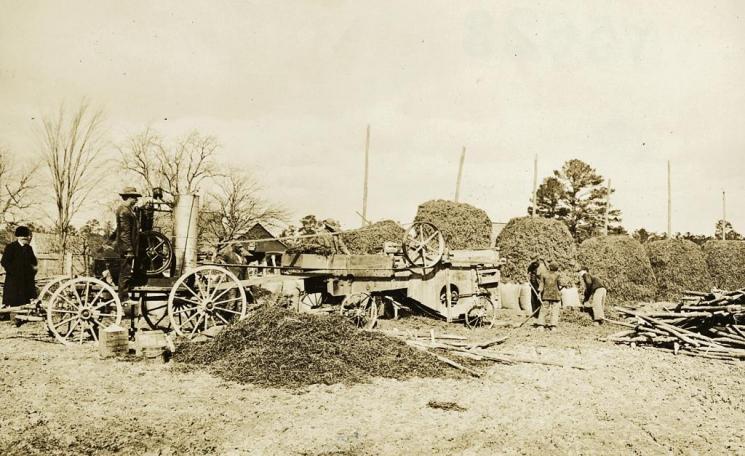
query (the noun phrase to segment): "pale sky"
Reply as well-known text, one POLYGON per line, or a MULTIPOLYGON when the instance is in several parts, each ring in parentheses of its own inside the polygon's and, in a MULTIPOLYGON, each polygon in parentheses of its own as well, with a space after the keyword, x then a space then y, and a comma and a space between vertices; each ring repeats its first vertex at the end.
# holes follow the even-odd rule
MULTIPOLYGON (((433 198, 453 198, 460 148, 467 147, 461 200, 486 210, 494 222, 525 214, 532 187, 533 156, 538 154, 540 179, 571 158, 583 159, 611 181, 616 191, 612 204, 622 210, 626 229, 666 230, 666 162, 673 161, 673 231, 711 233, 722 212, 722 190, 727 192, 727 215, 737 231, 745 232, 745 68, 745 1, 562 1, 558 2, 352 1, 321 0, 224 2, 0 1, 0 139, 20 162, 28 160, 38 151, 32 131, 42 113, 84 97, 105 108, 112 143, 149 125, 172 138, 193 128, 221 139, 220 160, 253 171, 266 188, 266 196, 292 210, 294 220, 311 213, 340 220, 345 227, 358 227, 362 196, 365 126, 372 125, 368 218, 412 221, 418 204, 433 198)), ((113 175, 92 198, 88 212, 99 209, 125 181, 113 175)))

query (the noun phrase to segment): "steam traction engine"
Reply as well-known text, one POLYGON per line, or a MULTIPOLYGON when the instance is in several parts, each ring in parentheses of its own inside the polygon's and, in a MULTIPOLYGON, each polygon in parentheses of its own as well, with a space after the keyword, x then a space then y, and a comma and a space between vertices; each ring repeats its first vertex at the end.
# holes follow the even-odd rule
POLYGON ((169 206, 162 201, 162 194, 156 190, 152 199, 137 210, 140 227, 138 246, 133 271, 136 284, 129 297, 139 305, 124 310, 117 293, 119 258, 110 254, 94 259, 93 276, 73 278, 62 277, 48 283, 41 291, 39 298, 42 307, 46 309, 46 321, 49 332, 59 341, 66 344, 98 340, 99 331, 112 324, 120 325, 125 316, 131 320, 131 334, 138 329, 138 315, 150 328, 172 330, 180 336, 191 337, 201 333, 212 334, 219 328, 246 315, 247 296, 242 284, 233 273, 222 267, 214 265, 197 266, 197 229, 199 197, 195 195, 179 195, 173 206, 173 241, 154 228, 153 223, 155 212, 171 212, 169 206))

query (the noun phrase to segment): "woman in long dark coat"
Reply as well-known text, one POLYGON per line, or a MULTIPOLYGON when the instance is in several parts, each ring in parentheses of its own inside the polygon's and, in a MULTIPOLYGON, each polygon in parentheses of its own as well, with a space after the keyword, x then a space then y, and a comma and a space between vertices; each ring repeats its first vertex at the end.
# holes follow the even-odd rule
POLYGON ((6 272, 3 293, 3 306, 16 306, 29 303, 31 299, 36 298, 35 276, 37 267, 37 259, 30 244, 31 234, 29 228, 20 225, 15 231, 16 241, 9 243, 5 248, 0 263, 6 272))

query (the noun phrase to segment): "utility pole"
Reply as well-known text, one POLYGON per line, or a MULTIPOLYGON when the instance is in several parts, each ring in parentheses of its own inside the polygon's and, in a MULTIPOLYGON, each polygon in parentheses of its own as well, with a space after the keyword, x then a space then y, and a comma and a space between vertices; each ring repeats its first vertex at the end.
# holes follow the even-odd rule
POLYGON ((726 214, 726 195, 725 191, 722 191, 722 240, 726 240, 727 223, 726 214))
POLYGON ((537 203, 536 199, 537 197, 537 178, 538 170, 537 172, 538 164, 538 158, 536 153, 534 159, 533 182, 532 210, 531 217, 536 217, 537 203))
POLYGON ((455 194, 454 201, 459 203, 459 196, 462 177, 462 174, 466 150, 465 146, 463 146, 460 158, 459 167, 457 177, 455 194))
POLYGON ((609 178, 608 180, 605 203, 604 226, 604 236, 608 235, 609 216, 610 206, 611 181, 609 178))
POLYGON ((369 158, 370 129, 370 125, 368 123, 366 131, 365 151, 364 172, 364 177, 363 200, 363 205, 361 217, 362 221, 362 227, 365 227, 367 223, 367 211, 368 189, 368 180, 369 158))
POLYGON ((672 233, 671 216, 672 212, 671 207, 671 164, 669 159, 667 165, 667 235, 668 239, 672 239, 672 233))

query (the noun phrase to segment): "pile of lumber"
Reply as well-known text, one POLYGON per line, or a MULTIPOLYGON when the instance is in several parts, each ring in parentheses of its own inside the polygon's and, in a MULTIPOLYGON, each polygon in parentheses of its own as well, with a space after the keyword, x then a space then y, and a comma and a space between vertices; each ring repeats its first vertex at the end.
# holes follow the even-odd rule
POLYGON ((710 293, 686 291, 679 304, 659 310, 636 310, 618 307, 618 311, 629 316, 627 322, 613 322, 631 328, 607 337, 616 343, 648 345, 657 348, 687 355, 726 360, 745 359, 745 288, 734 291, 715 291, 710 293))
POLYGON ((469 342, 467 337, 447 334, 436 334, 432 329, 429 334, 402 333, 397 331, 382 331, 387 335, 403 339, 406 344, 422 351, 426 352, 435 357, 441 362, 476 377, 481 377, 482 373, 478 370, 464 365, 443 355, 446 354, 463 358, 474 361, 482 361, 503 364, 529 363, 580 369, 587 369, 582 366, 522 357, 516 355, 499 352, 489 349, 506 341, 509 336, 501 336, 486 341, 476 342, 469 342))

